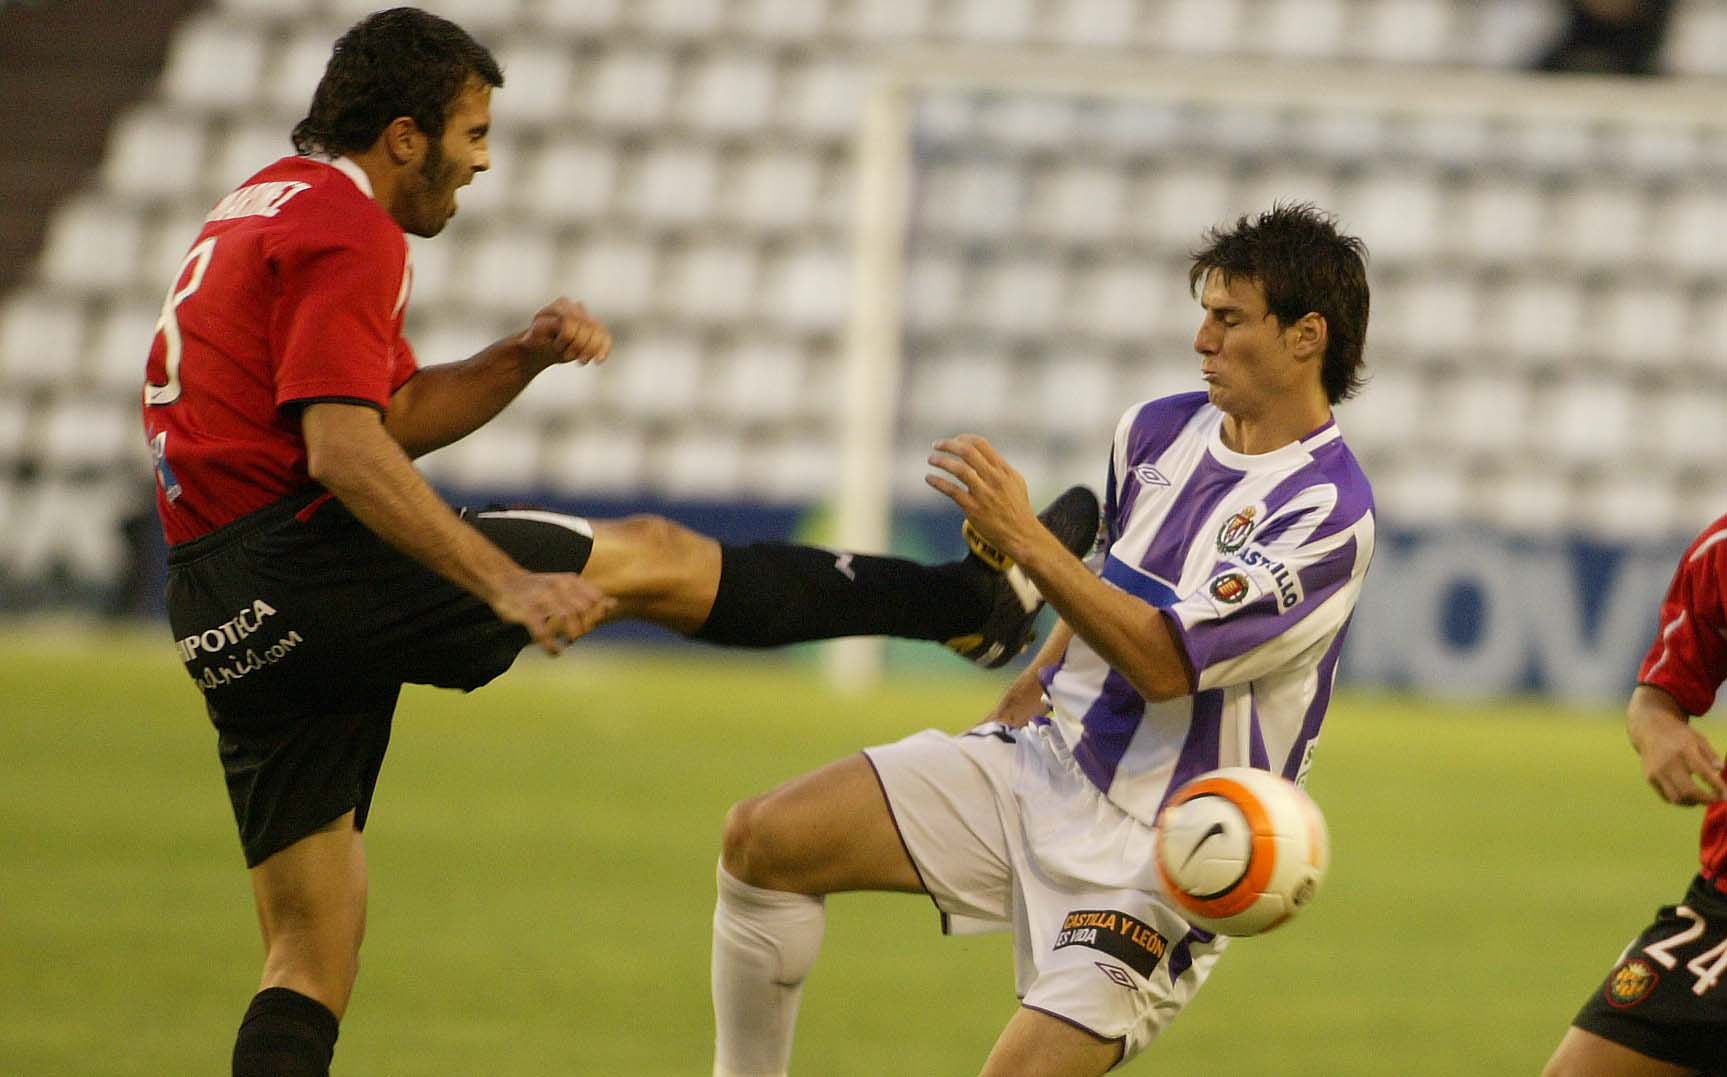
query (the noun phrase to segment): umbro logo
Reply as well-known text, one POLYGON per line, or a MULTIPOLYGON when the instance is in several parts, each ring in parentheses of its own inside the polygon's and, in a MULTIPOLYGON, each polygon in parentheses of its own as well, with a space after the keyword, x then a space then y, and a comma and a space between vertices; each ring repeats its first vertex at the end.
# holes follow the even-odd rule
POLYGON ((1133 473, 1140 482, 1146 485, 1161 486, 1167 487, 1172 485, 1170 480, 1151 464, 1140 464, 1133 469, 1133 473))

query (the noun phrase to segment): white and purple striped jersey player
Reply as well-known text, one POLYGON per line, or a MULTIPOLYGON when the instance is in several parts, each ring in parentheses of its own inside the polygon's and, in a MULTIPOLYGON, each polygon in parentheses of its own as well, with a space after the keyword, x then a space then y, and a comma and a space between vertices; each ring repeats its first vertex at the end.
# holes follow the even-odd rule
POLYGON ((1116 430, 1105 502, 1106 547, 1102 578, 1164 611, 1194 673, 1195 693, 1164 702, 1148 702, 1078 635, 1042 677, 1054 713, 1050 719, 1085 775, 1126 813, 1150 823, 1170 793, 1191 777, 1221 766, 1250 765, 1298 780, 1304 775, 1329 702, 1343 639, 1375 546, 1372 490, 1333 419, 1301 440, 1254 457, 1227 449, 1219 434, 1225 416, 1199 391, 1147 402, 1128 410, 1116 430))

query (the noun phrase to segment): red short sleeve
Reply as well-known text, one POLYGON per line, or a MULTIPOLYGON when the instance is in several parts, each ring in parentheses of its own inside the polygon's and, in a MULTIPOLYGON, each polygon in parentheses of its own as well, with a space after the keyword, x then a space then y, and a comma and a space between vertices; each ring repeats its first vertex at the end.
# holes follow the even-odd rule
POLYGON ((1660 608, 1660 622, 1657 636, 1640 668, 1638 681, 1666 690, 1689 715, 1700 715, 1710 711, 1721 683, 1727 679, 1727 613, 1723 600, 1723 580, 1727 578, 1727 516, 1700 535, 1685 553, 1660 608))
POLYGON ((376 235, 313 232, 274 254, 273 260, 281 291, 271 324, 276 405, 312 399, 350 399, 386 408, 393 390, 399 385, 401 355, 399 319, 405 284, 406 248, 403 238, 378 229, 376 235))

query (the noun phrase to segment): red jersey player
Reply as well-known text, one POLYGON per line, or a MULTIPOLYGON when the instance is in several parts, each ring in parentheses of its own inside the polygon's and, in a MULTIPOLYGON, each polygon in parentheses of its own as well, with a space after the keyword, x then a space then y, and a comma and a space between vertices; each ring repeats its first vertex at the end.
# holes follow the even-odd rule
POLYGON ((1544 1072, 1544 1077, 1671 1077, 1727 1074, 1727 912, 1727 770, 1707 739, 1690 724, 1691 718, 1709 711, 1727 674, 1727 516, 1711 524, 1685 551, 1661 608, 1658 634, 1642 665, 1628 709, 1628 731, 1650 785, 1663 800, 1676 805, 1707 804, 1702 827, 1701 868, 1682 904, 1659 909, 1655 922, 1626 949, 1598 992, 1583 1006, 1544 1072))
MULTIPOLYGON (((1023 648, 1040 602, 1013 566, 971 558, 940 567, 771 542, 728 547, 657 517, 597 521, 534 509, 457 512, 415 470, 411 458, 462 438, 491 419, 539 374, 556 364, 604 361, 610 333, 578 304, 562 298, 542 308, 525 328, 463 362, 420 368, 401 331, 413 281, 405 234, 435 236, 456 212, 456 191, 489 167, 490 94, 504 79, 492 55, 455 24, 410 7, 363 18, 339 40, 293 142, 301 155, 268 166, 214 206, 169 287, 147 365, 142 411, 160 482, 158 506, 170 548, 166 603, 181 659, 205 695, 252 884, 266 950, 263 980, 236 1037, 232 1072, 242 1076, 326 1074, 356 971, 368 895, 363 835, 402 683, 475 689, 503 672, 530 641, 554 652, 607 617, 641 617, 708 642, 754 647, 861 633, 941 640, 983 665, 999 665, 1023 648)), ((1096 500, 1085 494, 1044 515, 1073 547, 1089 547, 1097 526, 1096 500)))

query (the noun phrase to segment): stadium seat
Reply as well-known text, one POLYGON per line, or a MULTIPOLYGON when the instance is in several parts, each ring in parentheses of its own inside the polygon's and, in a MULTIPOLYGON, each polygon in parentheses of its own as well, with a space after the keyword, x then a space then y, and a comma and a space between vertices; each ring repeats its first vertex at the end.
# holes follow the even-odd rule
POLYGON ((705 323, 729 323, 744 320, 750 313, 756 299, 757 255, 754 247, 735 240, 712 240, 700 242, 675 253, 669 259, 664 282, 665 294, 673 309, 686 317, 705 323))
POLYGON ((203 176, 203 190, 209 194, 211 204, 271 163, 295 152, 291 140, 292 123, 273 119, 265 121, 240 122, 233 125, 217 143, 212 163, 203 176))
POLYGON ((532 40, 520 40, 499 52, 497 58, 505 73, 506 84, 498 96, 496 110, 512 127, 564 123, 573 114, 572 59, 569 49, 550 43, 532 40))
POLYGON ((321 0, 221 0, 220 6, 242 16, 248 20, 271 21, 290 21, 309 17, 317 12, 321 0))
MULTIPOLYGON (((721 415, 739 423, 772 422, 805 415, 811 409, 803 396, 805 356, 801 348, 789 340, 753 337, 738 339, 714 355, 712 391, 707 394, 707 403, 721 415)), ((816 414, 808 417, 820 421, 823 416, 816 414)))
POLYGON ((984 351, 938 352, 908 356, 904 405, 912 422, 951 433, 967 430, 988 430, 1005 420, 1013 422, 1016 402, 1010 390, 1012 370, 995 355, 984 351))
POLYGON ((1727 73, 1727 64, 1723 58, 1727 53, 1727 9, 1706 0, 1682 0, 1676 6, 1665 40, 1660 65, 1664 71, 1679 75, 1710 76, 1727 73))
POLYGON ((1586 306, 1580 282, 1547 272, 1513 279, 1494 291, 1486 307, 1481 342, 1498 349, 1518 362, 1533 365, 1567 362, 1588 343, 1583 337, 1583 322, 1586 306))
MULTIPOLYGON (((1532 432, 1532 381, 1520 372, 1474 366, 1467 367, 1438 390, 1428 390, 1419 410, 1438 443, 1478 461, 1490 461, 1535 448, 1532 432)), ((1377 378, 1369 387, 1369 407, 1379 407, 1377 378)))
POLYGON ((1454 527, 1467 514, 1472 484, 1466 469, 1455 457, 1399 456, 1395 461, 1382 464, 1373 476, 1377 525, 1388 529, 1419 527, 1454 527))
MULTIPOLYGON (((305 115, 316 87, 326 68, 334 41, 341 32, 341 27, 324 24, 311 24, 303 27, 275 51, 261 88, 261 103, 283 116, 297 118, 305 115)), ((282 136, 285 141, 293 120, 282 126, 282 136)))
POLYGON ((1727 199, 1722 199, 1717 179, 1700 177, 1684 183, 1655 208, 1648 243, 1651 249, 1659 250, 1685 270, 1717 279, 1727 279, 1727 247, 1719 239, 1727 233, 1727 199))
POLYGON ((639 161, 632 178, 623 184, 626 205, 640 219, 668 224, 691 224, 706 218, 712 212, 716 191, 718 168, 712 149, 679 140, 668 140, 649 149, 639 161))
POLYGON ((1172 162, 1169 167, 1156 170, 1139 189, 1130 216, 1130 228, 1136 233, 1165 244, 1186 246, 1194 243, 1204 228, 1223 222, 1232 212, 1241 213, 1240 205, 1232 190, 1232 178, 1221 162, 1201 160, 1172 162))
POLYGON ((864 43, 899 43, 915 39, 925 33, 931 14, 932 0, 898 0, 894 3, 864 3, 851 5, 852 17, 849 24, 850 32, 864 43))
POLYGON ((1152 40, 1160 43, 1164 49, 1174 54, 1210 55, 1228 51, 1232 42, 1238 41, 1246 28, 1242 0, 1170 0, 1165 6, 1162 24, 1152 36, 1152 40))
POLYGON ((1442 197, 1435 177, 1421 169, 1381 169, 1364 177, 1340 196, 1337 210, 1359 234, 1370 237, 1376 263, 1420 257, 1434 247, 1442 230, 1442 197))
POLYGON ((1591 534, 1602 538, 1633 541, 1652 535, 1690 531, 1682 525, 1676 485, 1667 475, 1645 464, 1615 467, 1583 484, 1578 497, 1578 523, 1591 534))
POLYGON ((1368 60, 1384 63, 1435 63, 1470 58, 1453 50, 1451 34, 1455 6, 1443 0, 1377 0, 1360 6, 1366 25, 1355 47, 1346 51, 1368 60))
POLYGON ((170 198, 198 188, 204 169, 205 125, 194 117, 169 113, 146 105, 130 112, 113 126, 102 162, 103 187, 118 197, 129 200, 148 201, 170 198))
POLYGON ((1626 371, 1648 374, 1683 360, 1693 344, 1690 321, 1691 312, 1683 287, 1674 280, 1639 276, 1620 282, 1592 305, 1598 323, 1589 337, 1595 351, 1626 371))
POLYGON ((965 289, 970 287, 965 280, 965 269, 952 252, 918 251, 906 271, 902 316, 908 329, 914 332, 925 329, 947 329, 956 321, 965 289))
POLYGON ((600 137, 569 136, 551 141, 523 159, 519 186, 521 207, 533 217, 555 225, 603 218, 611 208, 617 190, 620 165, 617 148, 611 141, 600 137))
POLYGON ((1035 402, 1032 416, 1048 437, 1066 440, 1089 431, 1110 431, 1120 415, 1124 401, 1118 394, 1114 360, 1108 353, 1064 350, 1043 357, 1030 374, 1027 400, 1035 402))
POLYGON ((1032 336, 1048 333, 1056 327, 1064 312, 1065 291, 1061 264, 1045 255, 1025 253, 1005 255, 984 266, 975 279, 976 292, 965 306, 964 315, 976 330, 993 334, 1032 336))
POLYGON ((135 275, 143 241, 137 216, 123 207, 97 199, 83 198, 63 206, 50 224, 41 256, 40 269, 42 280, 54 286, 82 293, 95 293, 123 289, 135 275))
POLYGON ((134 303, 114 303, 91 328, 91 339, 82 356, 83 376, 90 385, 115 400, 133 400, 141 389, 147 357, 153 345, 160 312, 160 304, 134 303))
POLYGON ((647 446, 641 428, 633 423, 595 419, 577 424, 565 432, 549 437, 546 452, 546 478, 552 490, 566 494, 638 494, 647 484, 647 446))
POLYGON ((541 463, 541 432, 539 423, 526 421, 514 412, 509 410, 460 441, 430 454, 425 460, 437 460, 434 473, 440 482, 478 492, 498 493, 535 491, 546 485, 541 463))
POLYGON ((728 500, 744 492, 743 447, 733 432, 694 427, 677 432, 668 439, 650 444, 647 465, 651 484, 659 492, 669 497, 705 500, 728 500))
POLYGON ((120 527, 122 521, 143 511, 152 491, 147 474, 102 479, 49 477, 15 487, 6 518, 1 518, 8 571, 17 579, 39 579, 61 572, 81 586, 108 586, 117 582, 133 563, 120 527))
POLYGON ((1259 11, 1249 16, 1251 48, 1257 52, 1282 58, 1307 60, 1334 57, 1343 54, 1345 40, 1351 36, 1344 0, 1306 0, 1301 3, 1260 2, 1259 11))
POLYGON ((677 115, 692 128, 712 131, 722 136, 751 132, 766 126, 775 104, 777 74, 772 56, 766 53, 716 49, 694 63, 684 79, 677 115))
POLYGON ((1177 279, 1167 264, 1161 265, 1134 256, 1119 256, 1082 268, 1076 275, 1066 303, 1068 332, 1092 335, 1140 347, 1158 331, 1187 332, 1198 330, 1198 308, 1187 308, 1185 275, 1177 279))
POLYGON ((1551 467, 1537 465, 1505 468, 1485 474, 1475 486, 1470 518, 1513 534, 1549 539, 1556 534, 1564 534, 1576 521, 1576 506, 1572 483, 1567 473, 1551 467))
POLYGON ((1023 212, 1025 178, 1020 170, 994 161, 963 160, 938 164, 925 176, 914 196, 918 201, 915 211, 919 220, 935 233, 980 238, 1004 233, 1016 227, 1023 212))
POLYGON ((16 389, 32 386, 53 386, 74 383, 84 341, 85 316, 82 305, 66 297, 40 292, 25 291, 13 293, 0 308, 0 386, 16 389))
POLYGON ((1536 392, 1530 427, 1536 444, 1553 452, 1559 459, 1572 465, 1598 464, 1622 458, 1631 448, 1640 416, 1635 395, 1624 382, 1603 376, 1572 376, 1536 392))
POLYGON ((1080 48, 1116 48, 1133 40, 1139 7, 1134 0, 1065 0, 1059 4, 1053 17, 1051 37, 1058 44, 1080 48))
POLYGON ((1549 211, 1542 191, 1532 180, 1496 173, 1486 173, 1476 177, 1461 189, 1450 224, 1442 238, 1449 250, 1460 256, 1491 264, 1514 265, 1532 259, 1541 248, 1549 211))
POLYGON ((794 330, 819 332, 836 331, 844 325, 851 301, 850 264, 844 250, 826 244, 802 243, 791 248, 770 262, 764 273, 763 296, 763 314, 769 320, 794 330))
POLYGON ((578 4, 566 0, 523 0, 524 13, 528 23, 561 34, 567 35, 573 44, 590 37, 598 38, 607 35, 621 19, 626 0, 582 0, 578 4))
POLYGON ((575 100, 584 105, 592 121, 601 126, 634 129, 652 128, 661 122, 670 103, 675 77, 672 58, 663 51, 636 47, 616 47, 607 50, 593 65, 592 82, 575 100))
MULTIPOLYGON (((1671 462, 1675 466, 1720 470, 1720 431, 1722 423, 1723 395, 1719 388, 1703 392, 1689 382, 1682 382, 1652 395, 1648 414, 1659 416, 1659 420, 1639 423, 1637 440, 1653 457, 1671 462)), ((1725 502, 1716 502, 1717 506, 1727 506, 1725 502)))
POLYGON ((624 336, 615 341, 615 362, 609 362, 593 374, 607 404, 625 416, 651 421, 672 420, 696 413, 703 396, 702 374, 704 359, 700 340, 687 334, 665 331, 639 336, 624 336))
POLYGON ((815 138, 844 140, 852 137, 862 117, 865 83, 863 74, 856 63, 837 58, 824 58, 787 65, 780 100, 782 106, 777 121, 790 130, 815 138))
POLYGON ((744 446, 744 472, 748 493, 766 501, 799 504, 822 503, 834 498, 839 467, 838 455, 832 438, 805 434, 754 440, 744 446))
POLYGON ((959 0, 949 8, 950 17, 941 28, 950 39, 970 44, 1009 45, 1023 42, 1031 35, 1035 7, 1034 0, 959 0))
POLYGON ((627 7, 637 28, 654 36, 669 40, 683 39, 696 40, 709 40, 725 29, 726 0, 631 0, 627 7))
POLYGON ((121 472, 139 480, 148 475, 148 452, 140 429, 136 401, 123 399, 116 404, 94 401, 62 399, 51 405, 42 417, 36 432, 37 461, 48 473, 58 475, 107 475, 121 472))
POLYGON ((1634 263, 1641 255, 1645 228, 1646 206, 1643 192, 1624 184, 1591 184, 1575 187, 1557 198, 1553 236, 1558 255, 1566 261, 1589 267, 1610 267, 1634 263))
POLYGON ((812 152, 790 146, 768 145, 758 148, 736 164, 722 196, 720 210, 725 217, 768 231, 792 230, 806 224, 814 213, 821 188, 821 163, 812 152))
POLYGON ((479 352, 497 340, 501 335, 490 322, 478 323, 472 319, 449 316, 441 316, 418 329, 409 337, 420 365, 427 366, 463 360, 479 352))
POLYGON ((1423 440, 1428 401, 1424 378, 1403 366, 1370 364, 1368 371, 1369 380, 1358 400, 1345 401, 1338 410, 1337 421, 1347 441, 1358 455, 1395 453, 1423 440))
POLYGON ((459 246, 454 236, 444 236, 434 240, 417 237, 408 237, 412 277, 408 314, 411 323, 415 323, 420 312, 434 312, 448 304, 465 302, 457 277, 459 246))
POLYGON ((638 316, 650 310, 656 302, 659 256, 653 244, 644 238, 625 234, 603 233, 592 236, 568 252, 559 276, 573 296, 586 302, 594 312, 604 319, 624 319, 638 316))
POLYGON ((259 29, 217 16, 204 16, 175 31, 162 76, 165 92, 170 102, 213 112, 241 111, 253 103, 259 92, 267 48, 259 29))
POLYGON ((517 25, 522 21, 522 0, 438 0, 437 13, 455 22, 477 36, 484 38, 497 34, 517 25))
POLYGON ((25 398, 0 392, 0 475, 11 475, 20 459, 33 458, 36 449, 34 441, 28 436, 33 413, 25 398))
POLYGON ((1526 65, 1564 29, 1565 12, 1562 5, 1532 0, 1483 0, 1479 3, 1459 6, 1459 12, 1474 17, 1454 25, 1454 39, 1458 45, 1457 54, 1483 66, 1515 67, 1526 65))
POLYGON ((1034 178, 1025 218, 1031 234, 1097 241, 1119 234, 1126 200, 1126 177, 1121 169, 1074 162, 1064 162, 1050 167, 1034 178))
POLYGON ((764 41, 781 42, 807 41, 832 31, 834 18, 829 9, 829 0, 746 0, 732 17, 732 30, 742 36, 764 41))
POLYGON ((469 246, 459 265, 463 296, 477 306, 517 317, 525 323, 534 310, 566 290, 557 276, 557 244, 541 230, 496 229, 486 231, 469 246))

